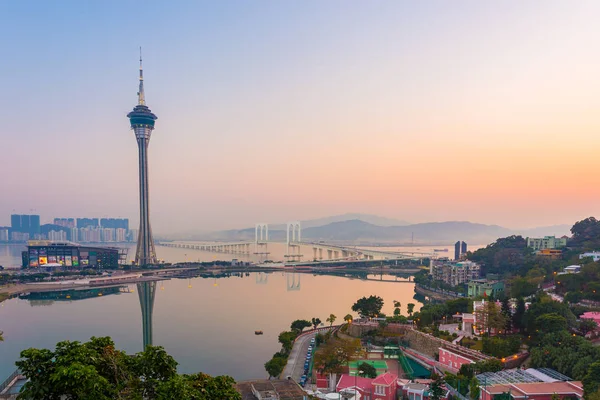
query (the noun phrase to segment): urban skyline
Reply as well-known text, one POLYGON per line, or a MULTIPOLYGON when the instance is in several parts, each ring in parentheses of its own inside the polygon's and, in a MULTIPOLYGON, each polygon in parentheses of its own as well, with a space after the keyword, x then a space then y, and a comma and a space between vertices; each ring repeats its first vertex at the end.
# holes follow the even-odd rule
POLYGON ((14 152, 2 155, 5 163, 15 166, 4 183, 0 214, 35 208, 41 215, 135 215, 137 208, 132 142, 122 129, 122 113, 128 106, 132 56, 140 44, 147 49, 148 73, 153 83, 153 101, 168 134, 157 137, 152 150, 153 225, 158 234, 195 230, 207 231, 251 226, 257 221, 282 221, 313 218, 347 212, 362 212, 418 222, 458 220, 523 227, 568 223, 594 214, 597 210, 599 160, 592 153, 599 144, 596 99, 600 86, 596 74, 600 60, 588 47, 599 39, 594 20, 600 5, 590 1, 567 4, 559 2, 476 4, 434 2, 435 8, 420 4, 382 3, 375 6, 352 2, 320 4, 311 1, 295 4, 189 4, 173 7, 149 3, 142 12, 132 5, 71 3, 67 13, 41 1, 35 9, 15 2, 2 4, 0 32, 22 38, 18 43, 8 43, 0 73, 10 75, 0 105, 6 148, 26 148, 32 139, 46 155, 54 155, 49 175, 47 157, 27 157, 14 152), (25 90, 54 100, 38 111, 39 118, 21 124, 31 111, 27 102, 18 101, 25 90), (132 27, 127 17, 136 11, 168 28, 148 32, 132 27), (85 115, 86 129, 73 121, 85 115), (82 196, 64 196, 76 187, 82 196))

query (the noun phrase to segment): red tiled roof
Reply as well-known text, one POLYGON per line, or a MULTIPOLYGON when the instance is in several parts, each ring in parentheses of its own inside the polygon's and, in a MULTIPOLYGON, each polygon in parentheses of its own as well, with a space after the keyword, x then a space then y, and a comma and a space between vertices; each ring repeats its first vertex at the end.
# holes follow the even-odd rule
POLYGON ((342 375, 336 387, 338 391, 347 388, 352 387, 356 387, 360 389, 370 389, 372 385, 373 379, 358 376, 356 377, 345 374, 342 375))
POLYGON ((373 380, 373 384, 389 386, 395 381, 399 378, 395 375, 388 372, 386 372, 373 380))

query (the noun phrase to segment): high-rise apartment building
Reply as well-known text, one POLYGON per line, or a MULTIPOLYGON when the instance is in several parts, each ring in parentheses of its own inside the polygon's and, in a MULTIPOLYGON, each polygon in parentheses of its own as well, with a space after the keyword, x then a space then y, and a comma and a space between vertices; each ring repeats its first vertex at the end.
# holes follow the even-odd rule
POLYGON ((54 225, 56 225, 69 228, 74 228, 75 226, 75 219, 73 218, 54 218, 54 225))
POLYGON ((99 227, 99 219, 97 218, 77 218, 76 221, 76 226, 79 228, 95 227, 99 227))
POLYGON ((33 238, 40 235, 40 215, 22 215, 13 214, 11 217, 11 233, 27 233, 30 238, 33 238))
POLYGON ((461 259, 461 256, 467 253, 467 246, 466 242, 462 241, 457 241, 454 246, 455 248, 455 255, 454 259, 457 261, 461 259))
POLYGON ((9 233, 9 228, 7 227, 0 227, 0 241, 9 241, 10 238, 9 233))
POLYGON ((65 231, 61 230, 57 231, 52 230, 48 232, 48 240, 53 241, 66 241, 67 239, 67 235, 65 231))
POLYGON ((120 218, 102 218, 100 221, 100 226, 104 228, 111 228, 115 229, 122 228, 128 230, 129 228, 129 221, 128 219, 120 218))

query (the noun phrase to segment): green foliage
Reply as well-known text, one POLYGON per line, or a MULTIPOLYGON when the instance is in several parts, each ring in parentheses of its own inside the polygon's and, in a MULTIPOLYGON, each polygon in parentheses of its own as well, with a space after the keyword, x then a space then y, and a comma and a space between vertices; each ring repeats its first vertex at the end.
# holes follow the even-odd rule
POLYGON ((477 379, 472 379, 470 383, 469 390, 469 394, 471 399, 475 400, 479 399, 480 391, 479 383, 478 383, 477 379))
POLYGON ((589 217, 589 218, 576 222, 571 229, 572 237, 569 243, 569 246, 582 248, 584 250, 593 250, 600 247, 600 221, 593 217, 589 217))
POLYGON ((469 389, 469 385, 472 379, 463 375, 455 375, 450 373, 446 373, 444 379, 447 384, 451 386, 464 396, 468 395, 467 394, 469 389))
POLYGON ((509 356, 518 352, 520 348, 521 344, 521 338, 517 336, 511 336, 504 338, 496 336, 494 337, 486 337, 482 338, 482 352, 489 355, 500 358, 509 356))
POLYGON ((364 362, 363 362, 358 365, 359 376, 370 378, 376 378, 377 376, 377 371, 375 367, 368 363, 364 362))
POLYGON ((326 320, 326 322, 329 322, 331 327, 337 318, 334 314, 330 314, 330 315, 326 320))
POLYGON ((315 355, 314 364, 321 373, 341 373, 349 361, 357 357, 361 351, 361 343, 359 339, 347 340, 335 338, 331 338, 325 343, 315 355))
POLYGON ((489 359, 485 361, 479 361, 475 363, 475 370, 477 374, 488 372, 497 372, 502 370, 503 366, 502 362, 498 359, 492 358, 494 359, 489 359))
POLYGON ((157 400, 183 399, 196 400, 219 400, 224 399, 241 400, 241 394, 234 388, 235 381, 230 376, 218 376, 214 378, 202 373, 190 375, 178 375, 174 378, 170 380, 160 384, 157 390, 157 400))
POLYGON ((523 297, 518 297, 515 312, 512 316, 512 323, 513 327, 517 329, 522 333, 524 329, 524 316, 526 311, 525 302, 523 297))
POLYGON ((444 381, 443 377, 434 373, 431 376, 432 381, 430 385, 430 391, 429 389, 430 395, 430 400, 440 400, 443 396, 445 392, 444 387, 443 389, 444 381))
POLYGON ((473 252, 468 252, 466 257, 470 260, 482 264, 482 273, 498 273, 502 274, 508 272, 515 272, 523 266, 526 256, 531 253, 526 244, 526 240, 521 236, 517 236, 513 235, 505 238, 501 238, 486 247, 473 252))
POLYGON ((584 389, 584 394, 587 396, 600 390, 600 360, 591 364, 585 376, 582 381, 584 389))
POLYGON ((549 314, 544 314, 536 318, 535 323, 536 327, 538 327, 539 331, 543 333, 557 332, 562 331, 566 331, 568 327, 567 323, 566 318, 556 313, 547 313, 549 314))
POLYGON ((530 296, 536 292, 538 288, 538 284, 535 283, 523 277, 514 277, 510 283, 510 291, 511 297, 515 298, 524 297, 530 296))
POLYGON ((498 394, 493 396, 493 400, 512 400, 511 394, 508 392, 503 392, 505 393, 498 394))
POLYGON ((567 304, 557 302, 552 300, 549 296, 544 295, 538 297, 529 307, 527 311, 525 312, 523 320, 524 325, 528 334, 533 336, 539 331, 546 329, 538 324, 537 318, 545 314, 557 314, 565 318, 568 328, 572 328, 576 327, 576 318, 569 308, 567 304))
POLYGON ((414 312, 415 304, 413 303, 408 303, 407 306, 407 310, 408 314, 412 316, 413 312, 414 312))
POLYGON ((280 333, 278 337, 278 341, 282 344, 282 352, 287 355, 292 350, 294 341, 298 335, 296 332, 289 331, 285 331, 280 333))
POLYGON ((272 359, 265 363, 265 369, 269 375, 269 377, 278 377, 283 371, 287 363, 287 358, 280 357, 276 355, 272 359))
POLYGON ((578 328, 580 332, 584 335, 585 335, 590 332, 592 332, 596 330, 598 326, 596 322, 594 320, 588 319, 582 319, 579 323, 578 328))
POLYGON ((462 364, 458 372, 458 374, 466 377, 470 379, 474 377, 475 375, 475 366, 472 364, 462 364))
POLYGON ((292 322, 290 327, 292 331, 295 331, 299 333, 303 331, 304 328, 307 328, 312 326, 311 322, 307 320, 301 320, 299 319, 292 322))
POLYGON ((356 301, 352 307, 352 311, 358 312, 361 317, 377 317, 381 312, 384 302, 382 298, 378 296, 372 295, 368 297, 363 297, 356 301))
POLYGON ((312 326, 313 324, 314 329, 318 329, 317 328, 321 323, 322 321, 318 318, 312 318, 311 320, 312 326))
POLYGON ((65 341, 57 343, 55 351, 31 348, 21 352, 21 358, 16 364, 28 379, 19 398, 28 400, 65 399, 97 400, 110 399, 167 399, 165 393, 172 389, 187 397, 175 396, 179 398, 200 399, 241 399, 233 386, 235 382, 229 377, 212 377, 203 374, 179 376, 176 371, 177 362, 160 347, 148 346, 144 351, 133 356, 128 356, 122 351, 116 350, 113 341, 107 337, 92 337, 88 343, 65 341))
POLYGON ((600 348, 595 347, 587 340, 579 336, 574 336, 565 331, 546 334, 541 338, 539 344, 531 349, 531 359, 533 367, 546 367, 554 369, 576 380, 582 380, 586 375, 590 365, 600 359, 600 348))

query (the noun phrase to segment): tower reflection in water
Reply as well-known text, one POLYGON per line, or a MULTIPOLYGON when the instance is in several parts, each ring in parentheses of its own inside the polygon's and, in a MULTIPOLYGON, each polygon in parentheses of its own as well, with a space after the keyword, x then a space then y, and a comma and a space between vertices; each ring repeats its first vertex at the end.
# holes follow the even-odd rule
POLYGON ((141 282, 143 283, 136 283, 138 292, 142 314, 143 345, 144 350, 147 346, 153 344, 153 319, 152 319, 156 288, 156 282, 141 282))

